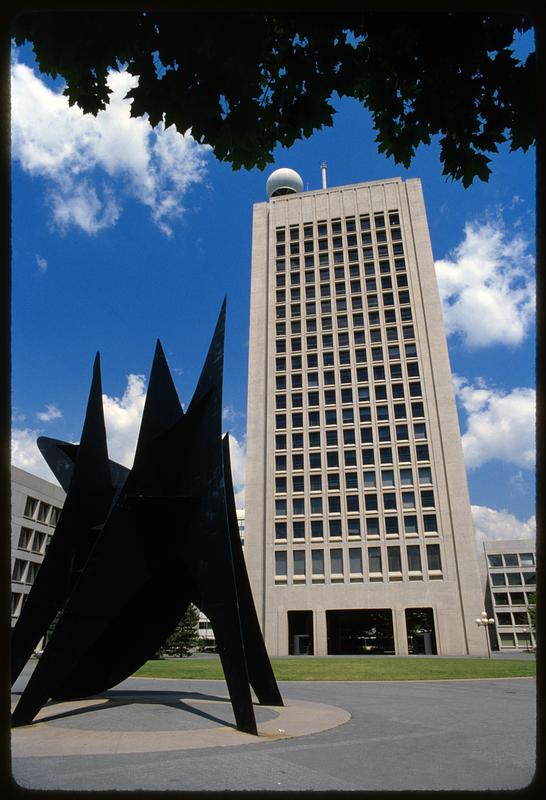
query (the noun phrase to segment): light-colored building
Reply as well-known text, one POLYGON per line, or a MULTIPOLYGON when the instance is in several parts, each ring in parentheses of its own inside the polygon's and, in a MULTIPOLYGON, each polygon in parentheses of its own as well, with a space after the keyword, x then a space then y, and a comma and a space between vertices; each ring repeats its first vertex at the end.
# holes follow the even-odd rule
POLYGON ((522 539, 520 540, 506 540, 484 541, 483 549, 486 571, 485 604, 487 611, 495 621, 495 628, 491 631, 492 647, 501 651, 527 650, 536 648, 536 633, 529 612, 529 606, 534 606, 536 598, 536 543, 534 539, 522 539))
POLYGON ((65 499, 65 493, 60 486, 31 474, 13 465, 11 471, 11 622, 13 626, 16 622, 42 562, 65 499))
POLYGON ((443 320, 420 181, 392 179, 305 191, 300 177, 291 170, 277 170, 268 180, 269 201, 254 204, 249 357, 245 557, 266 645, 271 655, 376 652, 487 655, 484 638, 474 621, 483 608, 483 597, 443 320))

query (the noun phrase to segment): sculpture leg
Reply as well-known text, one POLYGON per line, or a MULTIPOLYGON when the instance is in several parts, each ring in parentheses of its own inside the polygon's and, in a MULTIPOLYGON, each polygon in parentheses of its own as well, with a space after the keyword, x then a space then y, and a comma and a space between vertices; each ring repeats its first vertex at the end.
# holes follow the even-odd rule
POLYGON ((247 665, 237 610, 234 604, 230 606, 225 606, 215 609, 207 608, 205 612, 211 621, 223 669, 238 730, 255 735, 258 734, 249 683, 247 665))

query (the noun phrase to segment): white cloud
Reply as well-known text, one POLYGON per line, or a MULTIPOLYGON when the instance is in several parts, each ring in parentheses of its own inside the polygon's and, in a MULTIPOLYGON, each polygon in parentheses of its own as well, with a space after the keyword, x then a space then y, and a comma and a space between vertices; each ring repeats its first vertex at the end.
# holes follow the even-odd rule
POLYGON ((521 344, 527 334, 534 315, 535 303, 535 292, 533 276, 534 259, 529 253, 529 242, 519 235, 509 237, 500 218, 483 224, 469 222, 465 224, 463 241, 444 259, 438 259, 435 263, 447 334, 460 334, 467 345, 474 348, 498 344, 515 346, 521 344))
POLYGON ((36 417, 41 421, 46 423, 63 417, 63 412, 54 405, 51 404, 46 406, 46 410, 41 412, 36 412, 36 417))
POLYGON ((498 391, 487 386, 483 380, 478 380, 474 386, 462 377, 454 376, 454 385, 457 396, 468 415, 465 432, 462 437, 462 443, 466 466, 472 469, 494 459, 500 459, 524 468, 533 468, 535 461, 535 391, 529 388, 515 388, 508 392, 498 391))
POLYGON ((236 507, 239 508, 245 508, 246 452, 246 441, 239 442, 232 434, 229 434, 230 454, 230 459, 236 507))
POLYGON ((477 543, 480 548, 484 541, 536 538, 536 519, 533 515, 527 521, 522 521, 506 510, 499 511, 486 506, 472 505, 471 508, 476 534, 477 543))
POLYGON ((40 255, 36 254, 35 259, 36 257, 36 262, 38 269, 40 273, 44 273, 46 272, 48 267, 48 263, 46 259, 40 255))
POLYGON ((172 225, 185 211, 182 200, 191 186, 204 180, 209 146, 197 144, 189 133, 179 134, 173 126, 166 130, 162 123, 153 129, 146 118, 130 118, 131 100, 124 98, 127 91, 138 83, 138 79, 125 71, 109 73, 108 84, 112 91, 108 107, 96 115, 85 114, 76 106, 69 107, 68 100, 60 91, 51 90, 27 65, 16 63, 12 65, 12 133, 13 155, 27 173, 46 178, 53 223, 62 230, 75 225, 90 235, 114 225, 121 216, 124 197, 132 197, 149 207, 154 223, 167 235, 172 234, 172 225))
POLYGON ((145 400, 146 392, 146 380, 143 375, 129 374, 127 378, 127 385, 122 397, 111 397, 106 394, 102 394, 106 430, 108 443, 109 457, 129 468, 132 467, 145 400))
POLYGON ((11 462, 12 464, 37 476, 45 479, 58 485, 59 483, 48 466, 44 458, 37 447, 36 440, 42 434, 42 430, 26 428, 24 429, 13 429, 11 436, 11 462))

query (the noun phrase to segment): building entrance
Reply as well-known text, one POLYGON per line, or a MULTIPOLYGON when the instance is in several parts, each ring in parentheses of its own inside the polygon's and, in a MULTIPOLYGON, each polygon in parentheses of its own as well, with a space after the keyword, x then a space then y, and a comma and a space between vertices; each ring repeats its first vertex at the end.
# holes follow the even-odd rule
POLYGON ((302 610, 300 611, 288 611, 289 652, 289 655, 313 655, 314 651, 313 630, 313 612, 310 610, 302 610))
POLYGON ((422 608, 409 608, 405 611, 408 646, 408 650, 409 654, 414 654, 437 655, 437 650, 433 610, 432 608, 424 607, 422 608))
POLYGON ((328 654, 395 654, 394 642, 393 621, 391 609, 354 609, 352 610, 331 610, 326 612, 328 654))

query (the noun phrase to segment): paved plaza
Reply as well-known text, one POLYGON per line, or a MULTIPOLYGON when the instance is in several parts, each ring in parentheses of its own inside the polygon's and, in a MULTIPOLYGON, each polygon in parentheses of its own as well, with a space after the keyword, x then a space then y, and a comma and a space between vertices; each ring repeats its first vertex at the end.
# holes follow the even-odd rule
MULTIPOLYGON (((396 682, 280 682, 285 708, 256 707, 259 738, 236 731, 225 682, 130 678, 102 696, 76 702, 47 705, 35 724, 12 731, 13 776, 20 786, 33 789, 84 790, 321 790, 494 790, 523 788, 532 780, 535 768, 535 680, 530 678, 489 680, 396 682)), ((29 674, 28 666, 14 688, 14 703, 29 674)))

